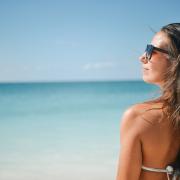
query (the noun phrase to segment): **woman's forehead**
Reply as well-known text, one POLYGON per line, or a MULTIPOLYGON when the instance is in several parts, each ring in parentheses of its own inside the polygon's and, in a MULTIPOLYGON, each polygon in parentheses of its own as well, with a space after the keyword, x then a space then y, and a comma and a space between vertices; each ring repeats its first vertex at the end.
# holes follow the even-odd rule
POLYGON ((160 31, 161 32, 157 32, 152 39, 151 44, 157 47, 163 48, 167 47, 170 42, 169 38, 167 36, 164 32, 160 31))

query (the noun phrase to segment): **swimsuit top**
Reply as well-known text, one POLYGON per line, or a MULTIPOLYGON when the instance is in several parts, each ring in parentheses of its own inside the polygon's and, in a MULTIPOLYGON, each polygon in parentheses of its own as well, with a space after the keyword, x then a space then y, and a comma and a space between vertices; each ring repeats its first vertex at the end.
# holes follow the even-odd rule
POLYGON ((166 169, 155 168, 145 167, 147 166, 142 166, 142 170, 150 171, 153 172, 166 173, 167 175, 167 179, 170 180, 170 175, 172 175, 172 180, 178 180, 178 176, 180 176, 180 171, 179 170, 175 170, 172 166, 168 165, 166 168, 166 169))

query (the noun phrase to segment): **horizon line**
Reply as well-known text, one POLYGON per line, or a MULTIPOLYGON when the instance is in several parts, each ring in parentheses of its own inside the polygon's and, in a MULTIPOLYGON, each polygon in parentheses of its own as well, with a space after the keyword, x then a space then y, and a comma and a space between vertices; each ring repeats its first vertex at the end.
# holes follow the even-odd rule
POLYGON ((112 79, 108 80, 109 79, 105 80, 65 80, 49 81, 0 81, 0 84, 28 84, 43 83, 84 83, 99 82, 124 82, 129 81, 133 82, 133 81, 135 82, 140 81, 144 82, 143 81, 142 79, 112 79))

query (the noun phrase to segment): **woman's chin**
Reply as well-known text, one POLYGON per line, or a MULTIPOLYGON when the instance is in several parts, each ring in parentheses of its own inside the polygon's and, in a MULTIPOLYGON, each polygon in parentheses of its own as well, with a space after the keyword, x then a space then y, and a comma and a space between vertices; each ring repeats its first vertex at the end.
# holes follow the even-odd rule
POLYGON ((147 76, 143 76, 143 81, 147 83, 156 85, 160 87, 162 87, 163 83, 162 80, 152 79, 148 78, 147 76))
POLYGON ((154 84, 154 81, 146 76, 143 76, 143 81, 147 83, 154 84))

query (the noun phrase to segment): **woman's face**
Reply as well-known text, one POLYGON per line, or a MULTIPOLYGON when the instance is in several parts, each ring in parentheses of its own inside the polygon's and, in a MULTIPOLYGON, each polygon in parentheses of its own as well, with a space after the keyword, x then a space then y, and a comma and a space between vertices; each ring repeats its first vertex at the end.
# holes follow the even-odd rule
MULTIPOLYGON (((167 71, 167 70, 170 65, 170 61, 167 54, 154 50, 151 57, 150 61, 147 60, 145 54, 145 53, 138 59, 140 59, 142 63, 143 79, 145 82, 155 84, 159 86, 162 86, 163 84, 163 79, 164 75, 167 71)), ((152 45, 159 48, 167 50, 167 46, 169 42, 169 40, 165 33, 160 31, 161 32, 156 33, 151 42, 152 45)))

